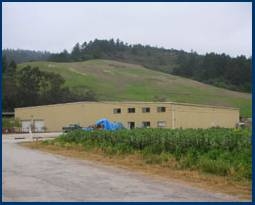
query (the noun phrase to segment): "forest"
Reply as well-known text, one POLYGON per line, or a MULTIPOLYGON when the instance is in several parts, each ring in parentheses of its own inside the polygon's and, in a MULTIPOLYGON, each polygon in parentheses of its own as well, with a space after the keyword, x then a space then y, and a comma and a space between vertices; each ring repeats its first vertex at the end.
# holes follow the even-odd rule
POLYGON ((48 59, 51 54, 50 52, 44 51, 35 51, 19 49, 15 50, 16 49, 4 49, 2 52, 2 56, 5 56, 6 60, 10 61, 13 60, 17 63, 19 64, 20 63, 32 61, 43 61, 48 60, 48 59))

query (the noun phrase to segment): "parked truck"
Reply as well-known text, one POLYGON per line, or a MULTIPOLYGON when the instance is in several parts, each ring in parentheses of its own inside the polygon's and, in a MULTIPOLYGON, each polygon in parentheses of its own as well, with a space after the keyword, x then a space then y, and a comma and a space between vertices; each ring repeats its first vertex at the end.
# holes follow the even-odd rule
POLYGON ((63 132, 67 133, 68 132, 79 129, 81 130, 82 128, 80 125, 76 124, 69 124, 69 125, 62 128, 63 132))

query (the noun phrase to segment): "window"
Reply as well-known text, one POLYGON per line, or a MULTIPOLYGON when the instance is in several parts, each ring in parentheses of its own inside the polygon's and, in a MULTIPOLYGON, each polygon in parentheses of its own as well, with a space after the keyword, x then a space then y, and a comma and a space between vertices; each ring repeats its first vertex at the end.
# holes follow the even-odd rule
POLYGON ((150 122, 148 121, 144 121, 143 123, 142 121, 142 126, 145 128, 150 127, 150 122))
POLYGON ((166 112, 166 107, 158 107, 157 110, 159 112, 166 112))
POLYGON ((149 113, 150 112, 150 108, 148 107, 143 107, 142 110, 143 113, 149 113))
POLYGON ((164 121, 158 121, 157 124, 158 127, 161 128, 166 127, 166 122, 164 121))
POLYGON ((128 128, 130 129, 134 129, 135 127, 135 122, 128 122, 128 128))
POLYGON ((128 108, 128 113, 135 113, 135 108, 128 108))
POLYGON ((120 114, 121 112, 121 108, 114 108, 113 111, 114 114, 120 114))

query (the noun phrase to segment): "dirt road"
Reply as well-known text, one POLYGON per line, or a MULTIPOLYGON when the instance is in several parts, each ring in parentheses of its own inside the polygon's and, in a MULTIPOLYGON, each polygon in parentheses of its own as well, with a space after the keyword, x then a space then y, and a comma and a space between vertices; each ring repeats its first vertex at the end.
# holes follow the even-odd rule
POLYGON ((175 182, 168 182, 158 179, 153 179, 148 176, 113 167, 102 165, 94 162, 77 160, 54 155, 23 147, 17 144, 17 140, 9 139, 3 139, 3 182, 2 186, 3 190, 3 201, 240 201, 238 199, 228 195, 217 193, 210 193, 200 189, 195 188, 183 183, 175 182))

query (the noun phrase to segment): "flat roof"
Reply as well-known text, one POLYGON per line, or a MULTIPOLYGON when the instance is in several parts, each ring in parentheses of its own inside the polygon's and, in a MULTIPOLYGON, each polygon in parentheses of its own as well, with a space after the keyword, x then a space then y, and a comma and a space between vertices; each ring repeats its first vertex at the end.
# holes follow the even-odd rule
POLYGON ((83 103, 89 104, 93 104, 91 103, 97 104, 95 103, 102 104, 155 104, 167 104, 178 105, 189 106, 202 107, 215 108, 228 109, 237 110, 241 110, 238 108, 223 106, 217 106, 213 105, 197 104, 188 103, 170 102, 171 101, 165 102, 154 102, 136 101, 81 101, 79 102, 62 103, 45 105, 36 106, 32 106, 15 108, 15 110, 18 109, 22 109, 35 108, 42 107, 66 105, 79 104, 85 104, 83 103))

